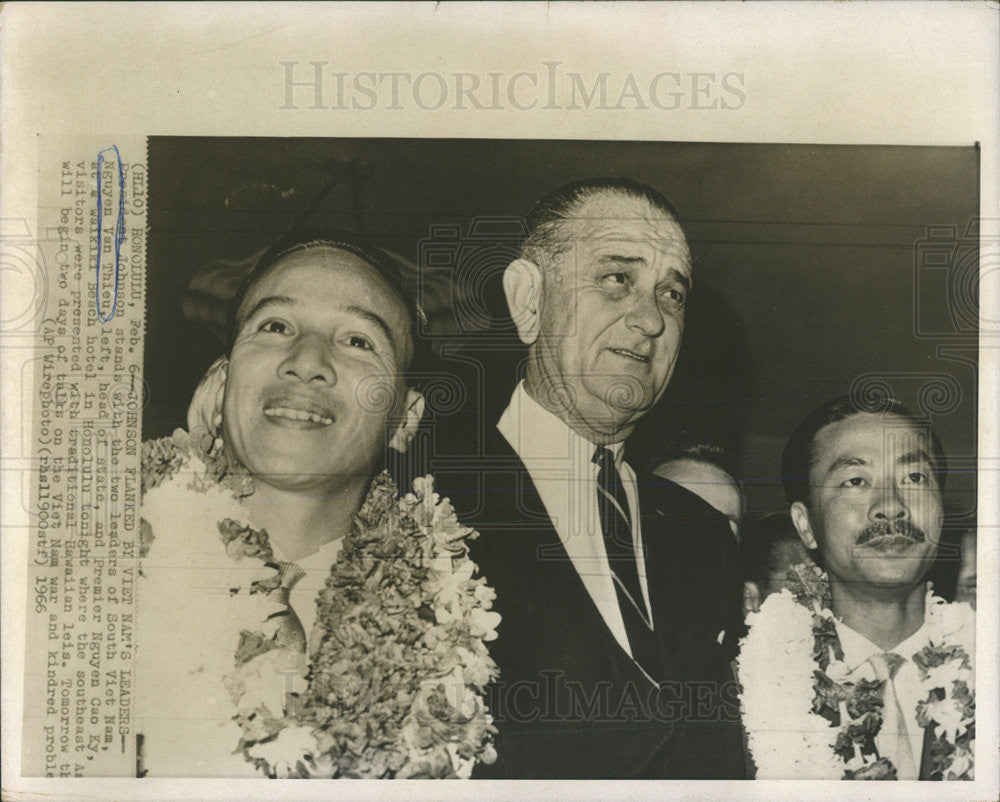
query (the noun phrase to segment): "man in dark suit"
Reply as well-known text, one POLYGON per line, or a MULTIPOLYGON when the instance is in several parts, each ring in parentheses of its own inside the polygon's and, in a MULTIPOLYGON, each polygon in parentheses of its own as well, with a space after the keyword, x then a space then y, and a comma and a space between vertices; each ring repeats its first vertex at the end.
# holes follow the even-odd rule
POLYGON ((743 778, 744 772, 736 690, 719 643, 728 614, 720 600, 734 597, 719 566, 733 539, 725 519, 700 498, 663 478, 637 475, 623 458, 624 442, 641 416, 663 395, 677 358, 692 278, 689 249, 673 208, 655 189, 625 179, 593 179, 560 187, 537 204, 529 217, 527 241, 504 275, 504 290, 520 339, 530 347, 525 372, 496 423, 488 421, 474 469, 460 476, 436 469, 438 486, 452 497, 463 521, 481 531, 472 555, 497 593, 496 609, 504 616, 491 652, 502 672, 490 704, 498 726, 498 762, 479 775, 510 778, 743 778))

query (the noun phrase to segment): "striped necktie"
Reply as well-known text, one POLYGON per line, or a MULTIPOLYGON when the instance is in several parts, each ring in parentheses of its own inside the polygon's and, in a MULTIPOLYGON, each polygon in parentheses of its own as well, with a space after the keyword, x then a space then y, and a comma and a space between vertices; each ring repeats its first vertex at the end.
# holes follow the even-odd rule
POLYGON ((306 652, 306 634, 299 618, 290 604, 290 593, 295 584, 305 575, 305 571, 294 562, 286 561, 279 561, 277 565, 279 569, 278 580, 279 584, 272 592, 276 601, 284 605, 286 609, 274 615, 280 617, 279 625, 275 638, 279 646, 295 651, 306 652))
POLYGON ((612 452, 604 447, 598 447, 592 460, 598 466, 597 497, 604 543, 610 569, 633 657, 643 667, 655 668, 655 645, 651 636, 653 625, 648 615, 639 579, 628 500, 612 452))

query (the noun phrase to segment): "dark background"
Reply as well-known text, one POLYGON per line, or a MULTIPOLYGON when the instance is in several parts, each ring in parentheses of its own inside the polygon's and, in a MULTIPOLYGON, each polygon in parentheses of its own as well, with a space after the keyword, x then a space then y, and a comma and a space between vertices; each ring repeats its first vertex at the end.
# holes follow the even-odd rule
POLYGON ((886 389, 933 423, 950 458, 947 499, 950 515, 972 514, 975 504, 978 276, 979 148, 474 140, 181 138, 149 139, 150 198, 145 375, 149 393, 144 415, 144 438, 163 436, 184 423, 187 403, 202 372, 222 352, 221 327, 225 298, 255 253, 294 225, 331 225, 359 231, 407 262, 430 315, 440 376, 432 406, 431 425, 465 426, 473 449, 476 427, 465 413, 485 391, 486 404, 505 406, 521 352, 507 327, 499 277, 516 250, 520 219, 540 196, 565 181, 588 176, 629 176, 659 188, 678 207, 693 253, 695 282, 680 359, 669 389, 630 444, 633 462, 645 462, 679 436, 717 443, 734 451, 753 512, 766 512, 783 504, 777 462, 787 436, 805 414, 827 398, 852 390, 860 396, 886 389))

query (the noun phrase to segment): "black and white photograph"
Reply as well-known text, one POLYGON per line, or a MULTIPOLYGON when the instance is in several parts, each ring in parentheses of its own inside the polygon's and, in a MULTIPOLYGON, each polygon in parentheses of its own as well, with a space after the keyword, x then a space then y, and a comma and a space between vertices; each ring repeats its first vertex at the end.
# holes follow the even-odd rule
POLYGON ((30 3, 3 15, 8 89, 3 214, 4 494, 4 769, 14 800, 44 794, 97 799, 380 798, 869 798, 872 779, 887 798, 972 799, 995 793, 997 778, 997 242, 997 47, 972 23, 1000 26, 998 10, 940 3, 810 4, 649 3, 209 4, 198 22, 191 7, 59 4, 64 19, 30 3), (64 71, 84 34, 93 40, 86 79, 64 71), (49 25, 52 62, 27 52, 49 25), (27 93, 46 88, 53 101, 30 105, 27 93), (297 780, 367 780, 333 786, 297 780))
POLYGON ((245 770, 271 776, 470 776, 518 779, 960 779, 973 777, 975 632, 978 149, 641 142, 152 138, 148 147, 150 197, 143 468, 151 566, 139 584, 139 626, 156 621, 149 670, 140 645, 137 705, 149 673, 148 768, 186 776, 245 770), (447 580, 410 558, 398 532, 366 512, 431 475, 455 530, 453 572, 447 580), (245 573, 247 605, 269 617, 249 647, 238 589, 210 583, 219 570, 197 532, 227 528, 203 497, 235 476, 254 481, 216 550, 293 582, 288 616, 256 601, 254 571, 245 573), (217 619, 219 634, 205 640, 229 673, 204 671, 212 656, 191 650, 189 667, 166 662, 190 637, 179 622, 217 619), (144 609, 144 580, 171 597, 181 585, 186 605, 144 609), (296 666, 283 628, 290 617, 308 626, 293 642, 311 656, 296 666), (273 709, 264 702, 269 679, 277 701, 295 669, 304 685, 273 709), (167 544, 191 551, 192 580, 171 572, 182 562, 167 544), (887 681, 881 653, 901 662, 887 681), (219 721, 191 715, 214 707, 219 721), (191 471, 212 479, 191 488, 191 471))

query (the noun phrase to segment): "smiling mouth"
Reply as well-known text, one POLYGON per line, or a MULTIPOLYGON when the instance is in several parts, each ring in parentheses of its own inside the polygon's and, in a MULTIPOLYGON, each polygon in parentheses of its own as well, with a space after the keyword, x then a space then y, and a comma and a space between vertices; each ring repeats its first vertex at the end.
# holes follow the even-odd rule
POLYGON ((633 351, 625 349, 613 348, 608 349, 617 355, 642 363, 647 364, 651 361, 648 356, 644 356, 633 351))
POLYGON ((306 410, 280 406, 273 406, 264 408, 264 413, 268 418, 294 421, 315 424, 325 426, 331 425, 335 420, 330 417, 306 410))

